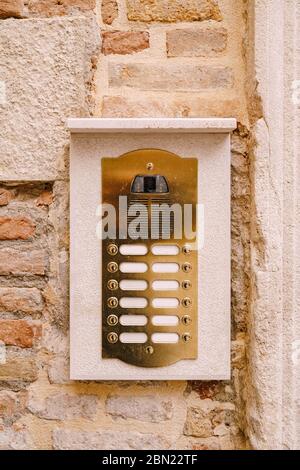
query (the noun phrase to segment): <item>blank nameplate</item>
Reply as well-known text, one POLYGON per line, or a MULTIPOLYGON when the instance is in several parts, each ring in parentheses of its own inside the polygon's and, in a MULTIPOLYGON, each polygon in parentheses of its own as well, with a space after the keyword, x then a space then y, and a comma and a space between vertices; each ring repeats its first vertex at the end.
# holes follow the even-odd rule
POLYGON ((147 272, 148 268, 147 264, 145 263, 127 263, 125 262, 120 264, 120 271, 123 273, 143 273, 147 272))
POLYGON ((121 290, 126 291, 143 291, 147 289, 148 285, 148 284, 146 281, 142 280, 121 280, 119 285, 121 290))
POLYGON ((177 316, 173 316, 165 315, 166 316, 160 315, 162 316, 153 316, 152 319, 152 324, 155 326, 177 326, 179 322, 179 318, 177 316))
POLYGON ((151 247, 152 254, 160 256, 174 256, 179 254, 179 247, 176 245, 155 245, 151 247))
POLYGON ((147 334, 143 333, 138 333, 134 332, 136 333, 122 333, 119 338, 121 343, 134 344, 141 344, 146 343, 148 338, 147 334))
POLYGON ((177 273, 179 270, 179 265, 176 263, 154 263, 152 266, 152 271, 155 273, 177 273))
POLYGON ((179 288, 179 282, 175 280, 157 280, 152 283, 152 289, 155 291, 171 291, 178 290, 179 288))
POLYGON ((179 305, 179 300, 176 298, 154 298, 152 302, 152 306, 155 308, 177 308, 179 305))
POLYGON ((125 298, 125 297, 120 299, 120 306, 123 308, 133 308, 131 309, 138 308, 143 308, 147 307, 148 303, 147 299, 143 298, 134 297, 130 298, 131 297, 125 298))
POLYGON ((120 246, 120 253, 123 255, 139 256, 147 254, 148 250, 146 245, 140 245, 128 244, 126 245, 124 244, 120 246))
POLYGON ((119 320, 121 325, 124 326, 144 326, 147 324, 148 320, 146 316, 144 315, 121 315, 119 320))
POLYGON ((179 339, 179 337, 177 333, 155 333, 151 335, 151 340, 153 343, 168 344, 174 344, 178 343, 179 339))

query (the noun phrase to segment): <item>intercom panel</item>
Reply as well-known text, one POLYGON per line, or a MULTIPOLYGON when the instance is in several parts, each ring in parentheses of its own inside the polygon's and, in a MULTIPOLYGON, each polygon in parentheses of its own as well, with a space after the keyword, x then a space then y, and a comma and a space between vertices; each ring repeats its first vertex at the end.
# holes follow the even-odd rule
POLYGON ((115 211, 116 227, 108 217, 104 220, 102 248, 102 358, 117 358, 129 364, 145 367, 158 367, 170 365, 184 359, 196 359, 198 354, 197 299, 198 272, 197 227, 196 215, 198 187, 198 163, 196 158, 183 158, 167 151, 155 149, 140 149, 116 158, 102 158, 102 201, 104 209, 115 211))
POLYGON ((144 381, 161 380, 226 380, 230 379, 231 237, 231 220, 230 133, 236 126, 235 119, 193 119, 188 118, 160 119, 81 118, 68 120, 71 133, 70 166, 70 375, 72 380, 144 381))

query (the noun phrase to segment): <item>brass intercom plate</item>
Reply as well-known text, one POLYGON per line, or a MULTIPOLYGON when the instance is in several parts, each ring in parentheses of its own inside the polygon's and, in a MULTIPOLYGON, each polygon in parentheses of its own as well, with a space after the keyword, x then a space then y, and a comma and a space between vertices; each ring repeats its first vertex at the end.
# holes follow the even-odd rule
MULTIPOLYGON (((103 239, 102 244, 102 358, 118 358, 126 363, 148 368, 166 366, 185 359, 196 359, 198 354, 197 347, 197 318, 198 300, 197 296, 198 272, 198 256, 196 238, 196 209, 198 188, 197 182, 198 164, 197 159, 180 157, 167 151, 152 149, 144 149, 131 152, 116 158, 102 158, 102 204, 109 204, 115 207, 117 215, 116 239, 103 239), (192 233, 185 233, 183 225, 183 234, 181 239, 175 239, 173 228, 174 219, 171 219, 171 239, 162 239, 163 231, 160 226, 157 233, 159 238, 151 239, 151 206, 159 204, 173 205, 175 203, 180 204, 184 215, 184 204, 192 205, 193 221, 191 228, 192 233), (122 239, 118 238, 123 229, 120 215, 119 196, 128 196, 128 208, 135 204, 140 204, 148 208, 149 236, 134 240, 130 238, 122 239), (120 317, 128 314, 147 316, 147 324, 143 326, 121 326, 120 317), (119 289, 121 280, 142 280, 147 282, 147 288, 142 291, 127 291, 119 289), (147 300, 147 306, 143 308, 121 308, 119 299, 124 298, 140 297, 147 300), (146 263, 147 271, 143 273, 122 273, 119 265, 129 262, 146 263), (147 253, 143 255, 122 255, 119 248, 122 244, 147 246, 147 253), (152 290, 152 283, 157 280, 178 281, 178 289, 173 291, 152 290), (146 333, 147 341, 143 343, 123 343, 120 339, 122 333, 146 333), (154 326, 151 319, 155 316, 178 316, 178 324, 174 326, 154 326), (178 343, 163 343, 151 342, 154 333, 177 333, 178 343), (152 272, 153 263, 178 263, 178 272, 170 273, 152 272), (178 299, 178 308, 153 308, 153 299, 169 298, 178 299), (152 253, 152 247, 159 245, 178 246, 178 253, 174 255, 157 255, 152 253)), ((128 216, 127 225, 133 219, 128 216)))

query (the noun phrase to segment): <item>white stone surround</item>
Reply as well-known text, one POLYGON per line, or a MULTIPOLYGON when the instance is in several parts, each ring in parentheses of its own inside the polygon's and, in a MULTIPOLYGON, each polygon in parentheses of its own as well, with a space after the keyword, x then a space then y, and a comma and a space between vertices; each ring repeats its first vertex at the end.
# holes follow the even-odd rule
POLYGON ((253 30, 253 65, 258 85, 257 92, 262 101, 263 117, 257 121, 254 130, 256 146, 252 168, 253 202, 252 232, 254 236, 252 244, 252 303, 250 323, 249 376, 247 399, 248 424, 246 430, 254 449, 300 449, 300 246, 300 167, 299 163, 300 147, 300 84, 298 92, 298 104, 295 89, 296 81, 300 81, 300 4, 298 0, 258 0, 251 2, 250 20, 253 30))
POLYGON ((230 133, 236 124, 234 119, 162 119, 136 120, 70 119, 69 124, 72 133, 70 174, 71 180, 71 347, 71 378, 85 380, 221 380, 230 378, 230 133), (151 147, 164 149, 185 157, 195 157, 199 159, 199 202, 205 206, 205 231, 204 246, 199 255, 199 329, 198 360, 182 361, 169 367, 148 369, 127 365, 117 359, 101 359, 101 244, 96 235, 96 226, 100 219, 96 217, 96 211, 101 199, 101 157, 116 157, 134 149, 151 147), (128 130, 121 132, 125 125, 128 130))

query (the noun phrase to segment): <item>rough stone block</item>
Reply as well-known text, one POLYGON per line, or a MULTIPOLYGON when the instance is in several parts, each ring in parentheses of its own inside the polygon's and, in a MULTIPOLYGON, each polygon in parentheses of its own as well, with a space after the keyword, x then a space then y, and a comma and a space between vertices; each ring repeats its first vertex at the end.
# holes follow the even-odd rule
POLYGON ((125 419, 130 418, 141 421, 152 422, 159 422, 171 419, 173 412, 173 408, 171 400, 162 398, 157 396, 126 396, 110 395, 106 401, 106 412, 112 415, 121 417, 125 419))
POLYGON ((0 429, 0 450, 26 450, 35 449, 30 435, 28 430, 22 428, 18 430, 13 429, 9 428, 7 429, 0 429))
POLYGON ((13 275, 17 276, 30 275, 44 275, 46 271, 47 260, 47 256, 45 251, 41 249, 24 249, 5 247, 0 249, 0 275, 13 275))
POLYGON ((172 30, 167 32, 167 53, 168 57, 212 57, 218 55, 226 50, 227 44, 227 30, 224 28, 205 28, 201 29, 182 29, 172 30))
POLYGON ((73 395, 58 393, 45 398, 46 399, 42 407, 39 403, 37 397, 33 396, 30 400, 28 407, 31 412, 42 418, 50 420, 63 420, 81 418, 91 419, 95 418, 97 411, 99 400, 95 395, 73 395))
POLYGON ((19 418, 25 411, 25 409, 27 398, 27 392, 16 393, 12 391, 8 390, 0 391, 0 418, 3 418, 7 423, 19 418))
POLYGON ((131 431, 110 431, 88 432, 58 429, 53 431, 53 441, 54 449, 59 450, 142 450, 154 450, 167 449, 170 445, 165 438, 157 434, 147 434, 131 431))
POLYGON ((43 309, 44 305, 42 296, 40 291, 36 288, 26 288, 4 287, 0 289, 0 310, 5 312, 16 313, 20 312, 28 314, 41 313, 43 309))
POLYGON ((23 0, 0 0, 0 19, 6 19, 11 17, 18 18, 22 18, 24 13, 24 4, 23 0))
POLYGON ((127 7, 128 11, 127 15, 129 20, 133 21, 154 22, 169 22, 215 20, 220 21, 222 17, 219 7, 216 1, 212 0, 127 0, 127 7))
POLYGON ((25 217, 14 217, 0 216, 0 240, 26 240, 34 235, 35 231, 35 225, 32 220, 25 217))
POLYGON ((0 24, 0 49, 2 53, 0 65, 0 76, 6 87, 6 101, 0 108, 1 129, 0 144, 0 171, 2 180, 52 180, 65 174, 66 170, 65 166, 69 141, 69 133, 66 128, 66 121, 69 116, 84 117, 90 114, 90 85, 92 74, 92 57, 99 44, 98 27, 94 18, 76 16, 71 18, 8 20, 0 24))
POLYGON ((77 13, 81 14, 92 10, 95 8, 96 0, 29 0, 28 7, 29 13, 35 16, 43 17, 60 16, 77 13))
POLYGON ((36 380, 38 372, 37 365, 36 356, 30 350, 12 351, 8 348, 6 355, 6 359, 5 363, 0 363, 0 382, 10 382, 12 383, 20 381, 28 382, 32 382, 36 380))
POLYGON ((10 191, 3 188, 0 188, 0 206, 3 206, 8 205, 12 198, 12 195, 10 191))
POLYGON ((2 341, 7 345, 18 346, 24 348, 31 348, 33 345, 35 340, 41 336, 42 329, 40 324, 35 322, 29 322, 25 320, 4 320, 0 319, 0 341, 2 341))
POLYGON ((220 66, 212 66, 187 64, 184 66, 175 64, 161 65, 146 63, 133 64, 127 63, 111 63, 109 67, 109 85, 112 87, 126 87, 135 88, 139 90, 160 91, 186 91, 193 92, 210 89, 229 88, 233 87, 233 74, 231 68, 220 66))
POLYGON ((235 115, 239 115, 240 111, 240 104, 237 97, 225 99, 221 96, 216 100, 216 96, 209 98, 204 96, 191 98, 191 96, 183 98, 165 94, 159 97, 145 96, 132 97, 115 95, 109 96, 104 96, 103 100, 102 113, 104 117, 193 117, 221 117, 235 115))

